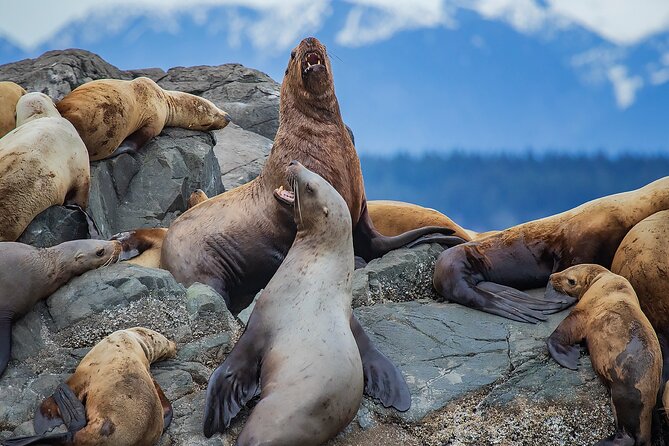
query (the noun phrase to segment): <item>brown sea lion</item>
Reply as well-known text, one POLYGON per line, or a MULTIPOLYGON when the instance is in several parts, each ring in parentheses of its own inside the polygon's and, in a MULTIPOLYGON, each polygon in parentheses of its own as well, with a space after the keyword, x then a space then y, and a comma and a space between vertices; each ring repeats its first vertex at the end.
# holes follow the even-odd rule
POLYGON ((121 243, 114 241, 88 240, 76 240, 62 243, 53 247, 40 249, 16 242, 0 242, 0 376, 4 371, 10 358, 11 348, 11 329, 13 321, 29 312, 38 301, 49 296, 72 278, 92 269, 117 261, 122 250, 121 243))
POLYGON ((172 420, 172 406, 150 373, 150 364, 176 355, 176 345, 161 334, 149 329, 138 327, 112 333, 91 349, 67 381, 59 387, 56 393, 45 400, 36 411, 34 423, 37 436, 10 440, 6 445, 59 444, 78 446, 148 446, 155 445, 172 420), (49 430, 64 423, 68 428, 68 432, 60 434, 46 434, 49 430))
POLYGON ((664 360, 663 365, 662 384, 664 388, 664 393, 662 398, 665 414, 669 408, 669 386, 665 386, 669 378, 669 211, 661 211, 650 216, 640 222, 631 229, 620 244, 612 262, 611 271, 628 279, 637 294, 641 308, 655 330, 660 343, 664 360))
POLYGON ((57 106, 62 116, 72 122, 86 145, 92 161, 108 158, 122 153, 139 150, 150 138, 158 135, 164 127, 181 127, 194 130, 211 130, 224 128, 230 121, 228 114, 218 108, 208 100, 188 93, 164 90, 149 78, 140 77, 131 81, 107 79, 89 82, 78 87, 62 99, 57 106))
POLYGON ((636 190, 596 199, 563 213, 519 225, 481 239, 463 244, 443 252, 437 261, 433 281, 436 290, 445 299, 487 312, 520 321, 534 323, 545 318, 544 314, 558 311, 573 303, 573 299, 536 299, 518 290, 544 287, 550 274, 580 263, 594 263, 610 267, 615 251, 629 230, 640 221, 660 210, 669 209, 669 177, 665 177, 636 190))
POLYGON ((18 127, 0 139, 0 241, 14 241, 20 236, 36 215, 53 205, 76 205, 85 210, 88 204, 90 171, 88 156, 85 145, 70 122, 61 117, 51 99, 42 93, 28 93, 20 98, 16 106, 18 127))
MULTIPOLYGON (((260 400, 253 410, 236 442, 238 446, 265 445, 320 445, 336 435, 353 419, 359 407, 363 392, 363 367, 351 326, 352 279, 354 266, 351 217, 346 202, 328 182, 295 161, 287 170, 293 193, 278 191, 278 199, 293 205, 297 234, 285 259, 260 295, 243 334, 230 354, 209 380, 205 410, 204 433, 208 437, 227 428, 231 420, 261 387, 260 400)), ((394 387, 401 387, 405 392, 392 397, 397 400, 393 405, 408 409, 411 402, 406 384, 397 370, 382 357, 370 358, 371 366, 365 368, 365 375, 384 387, 390 379, 399 381, 394 387), (392 372, 385 376, 373 376, 386 368, 392 372)))
POLYGON ((550 296, 566 295, 577 299, 578 303, 550 336, 547 342, 549 353, 562 366, 576 370, 579 354, 577 343, 586 342, 594 370, 610 389, 612 406, 616 427, 616 434, 596 444, 602 446, 609 445, 650 446, 652 415, 660 386, 662 359, 659 342, 651 324, 642 311, 632 285, 623 277, 615 274, 600 265, 581 264, 551 275, 546 294, 550 296))
POLYGON ((164 238, 167 232, 167 228, 144 228, 120 233, 113 236, 110 240, 117 240, 122 244, 123 248, 124 258, 127 258, 126 262, 128 263, 151 268, 160 268, 161 251, 164 238))
POLYGON ((0 138, 1 138, 16 127, 16 105, 18 101, 26 92, 21 86, 13 82, 1 81, 0 84, 0 138))

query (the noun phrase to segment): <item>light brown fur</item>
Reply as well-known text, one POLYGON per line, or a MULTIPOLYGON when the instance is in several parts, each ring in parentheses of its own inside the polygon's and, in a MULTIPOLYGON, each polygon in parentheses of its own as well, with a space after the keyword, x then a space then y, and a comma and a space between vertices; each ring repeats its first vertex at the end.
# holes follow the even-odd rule
POLYGON ((90 173, 89 161, 85 145, 70 122, 60 116, 51 99, 41 93, 30 93, 21 97, 17 105, 17 127, 0 140, 0 241, 13 241, 17 239, 33 219, 41 212, 53 205, 75 204, 85 209, 88 204, 90 173))
POLYGON ((583 341, 587 343, 594 370, 611 390, 612 405, 618 433, 633 437, 637 446, 650 446, 652 415, 659 389, 662 359, 659 342, 649 321, 641 310, 635 291, 624 277, 617 275, 598 265, 582 264, 551 275, 548 292, 555 292, 577 298, 578 302, 567 317, 556 329, 549 339, 548 344, 551 355, 561 364, 571 368, 575 363, 563 349, 583 341))
POLYGON ((86 145, 92 161, 108 158, 131 135, 141 141, 140 146, 151 138, 159 134, 163 128, 172 126, 198 130, 210 130, 224 128, 230 121, 229 116, 206 99, 186 93, 164 90, 149 78, 141 77, 130 81, 107 79, 89 82, 75 89, 61 100, 56 106, 62 115, 73 123, 86 145))
POLYGON ((16 127, 16 105, 18 101, 26 92, 23 88, 14 82, 2 81, 0 84, 0 138, 1 138, 16 127))

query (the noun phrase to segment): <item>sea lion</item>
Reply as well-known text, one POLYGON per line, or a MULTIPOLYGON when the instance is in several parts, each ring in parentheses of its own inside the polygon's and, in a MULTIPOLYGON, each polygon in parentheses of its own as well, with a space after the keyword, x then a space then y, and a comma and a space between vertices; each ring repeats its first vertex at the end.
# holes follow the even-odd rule
POLYGON ((454 247, 442 253, 437 261, 433 278, 433 284, 439 294, 446 299, 477 309, 518 321, 534 323, 545 318, 544 314, 559 311, 574 303, 571 298, 537 299, 517 290, 544 287, 550 274, 580 263, 595 263, 610 268, 615 251, 629 230, 641 220, 661 210, 669 209, 669 177, 665 177, 636 190, 596 199, 563 213, 522 224, 489 236, 454 247))
MULTIPOLYGON (((280 123, 272 150, 260 175, 252 181, 203 202, 187 210, 172 223, 166 235, 162 250, 161 265, 172 273, 178 281, 187 285, 196 282, 208 284, 221 294, 234 312, 248 305, 255 294, 268 282, 283 260, 295 236, 296 228, 291 211, 273 198, 273 192, 279 185, 285 185, 285 165, 296 159, 331 183, 347 202, 352 219, 355 254, 369 260, 412 242, 424 235, 434 233, 451 235, 451 228, 427 227, 408 232, 396 237, 384 237, 375 230, 368 213, 359 159, 341 117, 333 83, 330 63, 324 46, 314 37, 302 41, 292 53, 281 88, 280 123)), ((458 243, 461 239, 444 235, 443 242, 458 243)))
MULTIPOLYGON (((353 419, 359 407, 363 392, 363 369, 360 355, 351 327, 352 276, 354 267, 351 217, 346 202, 329 183, 297 162, 293 162, 288 169, 288 179, 294 194, 279 190, 276 197, 287 204, 293 204, 297 234, 285 259, 259 297, 242 336, 222 365, 217 368, 208 383, 203 433, 208 437, 227 428, 231 420, 261 387, 260 400, 253 410, 236 442, 237 446, 266 445, 320 445, 336 435, 353 419)), ((407 391, 397 398, 406 398, 404 410, 408 409, 410 399, 407 391)), ((376 382, 384 386, 385 378, 376 382)), ((406 385, 400 375, 402 387, 406 385)))
POLYGON ((44 400, 36 412, 34 422, 36 436, 13 439, 5 444, 12 446, 38 444, 65 444, 77 446, 151 446, 157 443, 164 430, 169 426, 172 418, 172 407, 150 372, 150 364, 176 355, 176 345, 161 334, 149 329, 138 327, 114 332, 92 348, 65 383, 60 386, 54 395, 44 400), (65 423, 69 432, 60 434, 46 434, 48 430, 65 423))
POLYGON ((613 272, 626 278, 630 282, 637 294, 640 306, 655 330, 662 350, 663 360, 662 384, 664 388, 664 393, 662 399, 665 412, 669 409, 669 386, 665 386, 669 378, 669 224, 669 211, 661 211, 646 218, 633 227, 624 238, 615 254, 611 268, 613 272))
POLYGON ((118 261, 122 248, 120 243, 116 241, 88 240, 77 240, 62 243, 53 247, 40 249, 16 242, 0 242, 0 308, 0 376, 4 371, 10 358, 11 348, 11 329, 13 320, 25 315, 40 300, 49 296, 72 278, 92 269, 118 261))
POLYGON ((205 192, 200 189, 196 189, 195 191, 190 194, 188 201, 188 208, 189 208, 193 207, 202 202, 207 201, 208 197, 205 192))
POLYGON ((26 92, 21 86, 13 82, 3 81, 0 84, 0 138, 1 138, 16 127, 16 105, 18 101, 26 92))
POLYGON ((167 232, 167 228, 144 228, 123 232, 112 236, 111 240, 116 240, 120 242, 123 248, 124 257, 128 259, 127 263, 153 268, 161 268, 160 262, 161 252, 164 237, 167 232))
POLYGON ((16 241, 36 215, 53 205, 76 205, 85 210, 88 204, 90 173, 88 155, 83 142, 70 122, 61 117, 51 99, 42 93, 28 93, 20 98, 17 104, 17 128, 11 131, 0 140, 0 241, 16 241))
POLYGON ((91 161, 95 161, 138 150, 151 138, 158 135, 164 127, 181 127, 193 130, 211 130, 224 128, 230 121, 229 115, 204 98, 181 92, 164 90, 149 78, 140 77, 130 81, 109 79, 97 80, 81 85, 63 98, 57 105, 62 116, 71 121, 81 136, 88 149, 91 161))
POLYGON ((626 445, 650 446, 652 415, 660 386, 662 359, 659 342, 654 330, 641 308, 633 287, 624 277, 614 274, 602 266, 591 264, 581 264, 551 275, 546 294, 552 296, 566 295, 577 299, 578 303, 549 337, 547 344, 551 356, 563 366, 576 371, 579 354, 578 343, 586 341, 594 370, 610 389, 612 406, 617 432, 607 439, 600 441, 598 445, 626 445))

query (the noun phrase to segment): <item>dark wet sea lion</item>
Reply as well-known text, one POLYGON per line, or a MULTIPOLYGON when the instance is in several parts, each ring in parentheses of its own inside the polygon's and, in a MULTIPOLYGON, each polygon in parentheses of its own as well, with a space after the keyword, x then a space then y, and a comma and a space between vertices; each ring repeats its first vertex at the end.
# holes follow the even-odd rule
POLYGON ((63 243, 53 247, 40 249, 16 242, 0 242, 0 376, 4 371, 10 358, 11 348, 11 330, 13 321, 29 312, 38 301, 49 296, 72 278, 92 269, 117 261, 122 249, 120 243, 115 241, 87 240, 76 240, 63 243))
POLYGON ((576 298, 578 302, 569 314, 550 336, 547 342, 549 352, 556 361, 565 367, 576 370, 579 353, 576 343, 586 342, 594 370, 610 389, 612 406, 616 427, 616 434, 596 444, 602 446, 609 445, 650 446, 652 417, 660 386, 662 359, 659 342, 654 330, 639 304, 635 291, 626 279, 609 271, 600 265, 581 264, 551 275, 546 294, 550 296, 565 295, 576 298))
POLYGON ((25 95, 26 91, 19 85, 13 82, 4 81, 0 81, 0 138, 1 138, 16 127, 16 105, 21 96, 25 95))
POLYGON ((228 114, 221 110, 208 100, 188 93, 164 90, 149 78, 140 77, 130 81, 109 79, 92 81, 77 87, 56 105, 62 116, 72 122, 86 145, 92 161, 108 158, 126 152, 139 150, 150 138, 158 135, 164 127, 181 127, 193 130, 210 130, 224 128, 230 121, 228 114))
POLYGON ((235 444, 239 446, 262 445, 320 445, 336 435, 353 419, 359 407, 363 392, 363 370, 359 351, 350 326, 353 265, 353 249, 350 213, 345 202, 333 187, 318 175, 295 162, 288 170, 294 193, 279 192, 278 198, 294 205, 297 235, 284 261, 262 292, 250 317, 246 330, 226 360, 214 373, 209 381, 205 411, 204 432, 207 437, 224 430, 239 411, 261 387, 260 400, 253 410, 235 444))
POLYGON ((669 177, 665 177, 636 190, 597 199, 557 215, 525 223, 486 237, 451 248, 441 254, 436 264, 433 283, 439 294, 447 300, 515 320, 532 323, 545 319, 544 314, 561 310, 574 301, 568 298, 544 299, 535 299, 517 290, 544 287, 550 274, 580 263, 595 263, 609 268, 616 250, 625 236, 632 227, 645 218, 661 210, 669 209, 669 177))
POLYGON ((44 400, 36 412, 34 421, 36 436, 13 439, 4 444, 8 446, 23 446, 37 444, 57 444, 79 446, 151 446, 156 444, 172 420, 172 406, 152 376, 149 369, 151 363, 176 356, 176 345, 161 334, 149 329, 138 327, 115 332, 105 338, 90 350, 67 381, 59 387, 54 395, 44 400), (47 431, 63 424, 67 426, 69 432, 60 434, 48 434, 47 431))

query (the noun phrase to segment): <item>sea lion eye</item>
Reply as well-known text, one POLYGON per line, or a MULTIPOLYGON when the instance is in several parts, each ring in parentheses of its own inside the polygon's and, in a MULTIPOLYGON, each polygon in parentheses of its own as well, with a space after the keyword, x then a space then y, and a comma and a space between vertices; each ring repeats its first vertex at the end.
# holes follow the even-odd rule
POLYGON ((568 283, 570 286, 574 286, 576 285, 576 281, 574 279, 570 278, 568 279, 568 283))
POLYGON ((96 251, 96 255, 97 257, 101 257, 103 256, 105 251, 104 248, 100 248, 100 249, 96 251))

